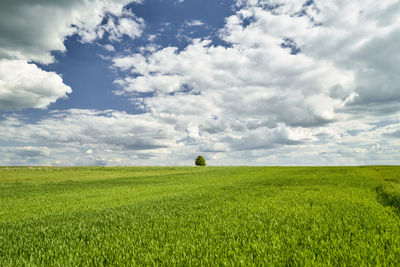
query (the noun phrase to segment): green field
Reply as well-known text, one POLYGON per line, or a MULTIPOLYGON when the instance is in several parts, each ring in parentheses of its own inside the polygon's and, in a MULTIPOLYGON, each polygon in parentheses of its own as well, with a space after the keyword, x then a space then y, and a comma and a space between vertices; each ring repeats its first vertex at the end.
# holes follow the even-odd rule
POLYGON ((0 266, 33 265, 66 266, 89 265, 202 265, 258 265, 262 264, 283 265, 400 265, 400 166, 367 166, 363 167, 135 167, 117 168, 85 167, 68 168, 28 167, 0 167, 0 266))

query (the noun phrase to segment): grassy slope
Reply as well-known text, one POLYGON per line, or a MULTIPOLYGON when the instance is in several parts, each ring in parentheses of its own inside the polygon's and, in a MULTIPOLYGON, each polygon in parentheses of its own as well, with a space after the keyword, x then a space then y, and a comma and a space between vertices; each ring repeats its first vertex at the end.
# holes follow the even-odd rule
POLYGON ((150 264, 233 264, 257 264, 263 263, 285 265, 331 264, 335 265, 400 264, 400 219, 396 199, 399 195, 400 167, 372 167, 329 167, 321 168, 299 167, 235 167, 123 168, 0 168, 0 265, 32 264, 95 265, 150 264))

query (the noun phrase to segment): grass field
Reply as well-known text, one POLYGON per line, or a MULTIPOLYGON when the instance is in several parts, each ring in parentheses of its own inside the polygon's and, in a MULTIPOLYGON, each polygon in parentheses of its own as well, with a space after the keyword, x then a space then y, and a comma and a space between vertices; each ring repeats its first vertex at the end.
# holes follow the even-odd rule
POLYGON ((0 167, 0 266, 33 265, 65 266, 90 265, 143 265, 148 264, 169 265, 173 264, 184 265, 258 265, 262 264, 285 265, 400 265, 400 167, 390 166, 368 166, 364 167, 177 167, 156 168, 152 167, 112 168, 82 167, 78 168, 0 167))

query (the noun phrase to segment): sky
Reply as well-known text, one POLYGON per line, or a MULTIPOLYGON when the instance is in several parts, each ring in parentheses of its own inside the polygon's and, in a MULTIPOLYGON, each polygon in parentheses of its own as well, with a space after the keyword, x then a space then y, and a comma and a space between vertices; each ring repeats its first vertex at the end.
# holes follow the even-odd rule
POLYGON ((208 165, 351 165, 400 164, 400 2, 396 0, 87 0, 1 0, 0 6, 0 165, 36 165, 69 166, 91 165, 110 166, 138 165, 142 166, 193 165, 197 155, 204 155, 208 165))

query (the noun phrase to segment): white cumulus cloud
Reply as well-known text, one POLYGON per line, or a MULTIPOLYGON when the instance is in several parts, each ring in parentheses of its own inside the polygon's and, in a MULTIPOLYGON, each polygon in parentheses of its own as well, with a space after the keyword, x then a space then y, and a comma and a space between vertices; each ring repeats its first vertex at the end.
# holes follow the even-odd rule
POLYGON ((7 110, 20 110, 24 108, 46 108, 51 103, 60 98, 65 97, 71 92, 71 88, 63 83, 62 78, 54 72, 47 72, 42 70, 33 64, 30 64, 23 60, 8 60, 2 59, 0 62, 0 109, 7 110))
MULTIPOLYGON (((74 0, 67 0, 57 1, 47 0, 39 1, 23 0, 19 1, 9 0, 3 0, 0 4, 0 58, 14 58, 37 61, 46 64, 53 62, 50 51, 65 51, 64 41, 66 37, 76 33, 83 37, 83 41, 90 42, 99 37, 98 26, 102 21, 106 14, 112 14, 118 17, 122 15, 124 5, 129 3, 139 1, 125 0, 90 0, 86 1, 74 0)), ((126 28, 127 33, 131 27, 128 22, 123 21, 121 28, 126 28)))
MULTIPOLYGON (((0 110, 19 110, 25 108, 45 108, 51 103, 71 92, 71 88, 63 83, 61 76, 53 72, 47 72, 30 63, 32 61, 47 64, 54 62, 51 51, 67 51, 64 42, 67 37, 76 34, 80 35, 83 42, 91 42, 98 38, 102 38, 106 31, 110 40, 117 40, 126 35, 132 38, 142 35, 143 21, 124 9, 125 5, 131 2, 139 2, 132 0, 91 0, 85 1, 71 0, 54 1, 50 0, 38 1, 23 0, 19 1, 4 0, 0 2, 0 110), (108 24, 101 26, 101 22, 106 16, 110 16, 108 24)), ((112 45, 108 45, 106 49, 113 50, 112 45)))
MULTIPOLYGON (((351 152, 369 151, 362 145, 357 151, 357 138, 362 138, 358 134, 349 137, 349 144, 343 141, 343 136, 353 131, 357 120, 361 120, 366 124, 379 122, 383 117, 396 116, 399 107, 398 72, 400 60, 395 48, 398 41, 400 5, 397 1, 342 1, 338 0, 322 1, 288 1, 284 0, 264 1, 237 1, 238 12, 225 20, 226 24, 220 32, 222 38, 229 46, 215 46, 210 39, 196 39, 183 50, 173 47, 167 47, 148 53, 137 53, 114 58, 114 66, 126 75, 116 81, 123 89, 117 93, 129 95, 135 92, 153 92, 154 96, 139 100, 143 111, 187 134, 186 144, 197 144, 206 151, 251 151, 267 149, 284 148, 288 150, 314 144, 321 150, 320 144, 331 141, 344 147, 351 146, 348 150, 322 152, 327 158, 331 157, 340 162, 340 154, 348 156, 351 152)), ((383 136, 370 133, 369 146, 372 136, 379 138, 383 136)), ((392 139, 385 144, 395 144, 392 139)), ((366 129, 367 133, 376 130, 366 129)))

